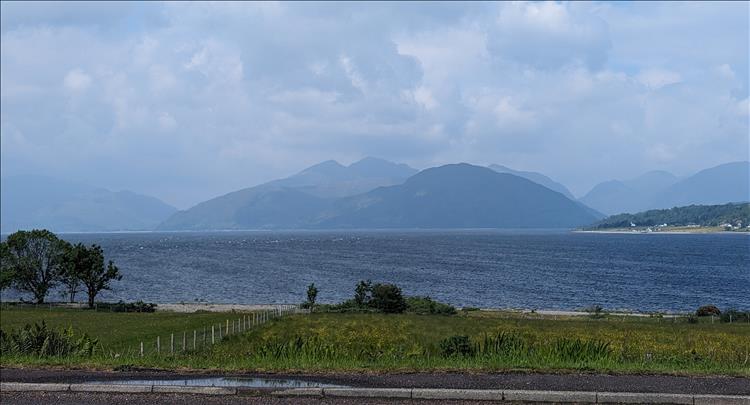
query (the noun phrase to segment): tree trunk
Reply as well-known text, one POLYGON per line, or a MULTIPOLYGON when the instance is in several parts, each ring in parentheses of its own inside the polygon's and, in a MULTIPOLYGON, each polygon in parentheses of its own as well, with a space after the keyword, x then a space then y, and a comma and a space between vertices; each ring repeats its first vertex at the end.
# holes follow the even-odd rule
POLYGON ((34 297, 36 302, 36 304, 43 304, 47 293, 46 289, 42 290, 41 289, 37 289, 34 293, 34 297))
POLYGON ((94 308, 94 304, 96 293, 96 292, 89 291, 88 298, 88 307, 90 308, 94 308))

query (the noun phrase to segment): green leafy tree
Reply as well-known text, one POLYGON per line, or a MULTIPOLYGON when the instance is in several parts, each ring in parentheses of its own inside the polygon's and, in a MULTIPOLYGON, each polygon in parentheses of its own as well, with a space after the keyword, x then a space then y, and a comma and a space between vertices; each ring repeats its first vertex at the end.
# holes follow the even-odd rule
POLYGON ((69 247, 68 243, 60 239, 53 233, 47 230, 33 230, 31 231, 18 231, 8 236, 6 241, 8 248, 8 260, 13 277, 12 285, 20 291, 31 293, 36 303, 43 303, 49 291, 59 283, 65 260, 65 253, 69 247))
POLYGON ((370 280, 365 281, 361 279, 358 283, 355 288, 354 300, 357 305, 361 307, 368 306, 371 299, 372 288, 372 284, 370 280))
POLYGON ((78 243, 67 250, 65 258, 65 263, 61 272, 60 282, 64 287, 64 291, 67 295, 70 303, 74 303, 76 295, 81 287, 81 272, 83 268, 91 265, 91 256, 88 249, 82 244, 78 243))
POLYGON ((9 246, 6 242, 0 242, 0 292, 10 287, 15 279, 15 270, 12 264, 13 257, 11 254, 9 246))
POLYGON ((314 283, 313 283, 308 286, 307 293, 307 303, 311 309, 314 305, 317 297, 318 291, 318 290, 314 283))
POLYGON ((386 313, 401 313, 405 311, 407 307, 407 304, 403 296, 400 288, 393 284, 379 284, 379 283, 372 286, 372 298, 370 304, 371 306, 380 311, 386 313))
POLYGON ((107 290, 111 290, 111 281, 120 281, 122 277, 117 266, 110 260, 105 267, 103 249, 98 245, 94 244, 89 249, 82 245, 77 248, 80 249, 80 256, 76 264, 75 274, 77 274, 88 295, 88 304, 89 308, 93 308, 96 296, 102 291, 107 290))

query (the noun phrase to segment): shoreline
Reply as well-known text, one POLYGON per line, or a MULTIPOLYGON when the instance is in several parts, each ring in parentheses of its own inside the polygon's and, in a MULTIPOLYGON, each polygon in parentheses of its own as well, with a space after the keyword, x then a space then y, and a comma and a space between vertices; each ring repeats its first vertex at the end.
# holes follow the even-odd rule
MULTIPOLYGON (((203 312, 225 313, 230 312, 250 312, 272 310, 282 307, 297 306, 299 303, 289 304, 238 304, 216 303, 156 303, 156 312, 192 313, 203 312)), ((477 312, 496 313, 504 313, 520 315, 560 316, 564 317, 591 316, 592 312, 577 310, 531 309, 507 308, 499 308, 488 307, 484 308, 478 308, 477 312)), ((619 309, 610 311, 603 309, 600 314, 611 316, 652 317, 660 317, 670 318, 688 315, 693 312, 663 311, 642 312, 619 309)), ((17 301, 1 301, 2 304, 20 305, 29 307, 83 309, 88 306, 84 303, 66 303, 54 302, 42 304, 24 304, 17 301)), ((461 312, 464 307, 456 307, 457 311, 461 312)))
POLYGON ((581 233, 604 234, 621 234, 644 235, 664 234, 673 235, 698 234, 739 234, 750 235, 750 232, 742 231, 727 231, 699 230, 692 231, 690 230, 680 230, 654 231, 650 232, 642 230, 612 229, 607 230, 573 230, 572 233, 581 233))

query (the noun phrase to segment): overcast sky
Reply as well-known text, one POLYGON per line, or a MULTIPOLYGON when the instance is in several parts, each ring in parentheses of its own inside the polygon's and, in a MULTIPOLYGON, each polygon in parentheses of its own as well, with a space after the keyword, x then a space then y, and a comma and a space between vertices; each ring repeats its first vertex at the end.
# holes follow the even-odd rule
POLYGON ((346 165, 365 156, 376 156, 422 168, 461 161, 540 171, 565 184, 579 197, 598 181, 635 176, 657 168, 683 175, 720 163, 748 159, 748 71, 749 3, 382 3, 228 3, 1 3, 1 174, 39 174, 154 195, 181 208, 226 192, 295 173, 309 165, 332 158, 346 165))

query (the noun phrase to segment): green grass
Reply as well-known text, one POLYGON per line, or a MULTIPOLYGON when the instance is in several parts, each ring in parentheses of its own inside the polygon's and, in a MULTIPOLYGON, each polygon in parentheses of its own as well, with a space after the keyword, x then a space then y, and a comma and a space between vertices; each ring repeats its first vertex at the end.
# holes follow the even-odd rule
POLYGON ((0 358, 3 365, 55 365, 109 368, 126 366, 195 369, 326 372, 331 371, 420 371, 453 370, 495 371, 502 370, 559 371, 570 370, 603 372, 750 375, 750 324, 725 324, 703 320, 695 325, 681 319, 605 317, 601 319, 578 317, 557 318, 474 311, 453 316, 354 314, 327 313, 292 316, 271 322, 241 335, 230 336, 217 345, 193 352, 158 356, 151 354, 141 358, 126 350, 141 340, 153 339, 160 333, 163 346, 167 335, 175 330, 187 330, 227 319, 232 314, 181 314, 173 313, 133 314, 99 313, 77 310, 57 310, 12 309, 0 311, 0 325, 3 329, 42 319, 54 325, 69 326, 100 338, 104 346, 110 349, 91 358, 43 359, 26 357, 0 358), (468 336, 471 347, 469 355, 446 355, 440 341, 455 335, 468 336))
POLYGON ((194 329, 198 331, 200 343, 205 326, 207 329, 207 338, 210 339, 210 325, 226 325, 226 320, 235 320, 247 314, 235 313, 212 313, 208 312, 190 313, 163 312, 145 313, 126 313, 98 312, 86 309, 42 308, 5 306, 0 309, 0 327, 4 330, 22 327, 26 324, 43 321, 54 327, 72 327, 77 334, 85 333, 98 339, 104 350, 108 352, 123 353, 139 351, 140 342, 144 341, 145 351, 155 351, 156 338, 160 337, 162 348, 169 349, 170 334, 175 334, 175 345, 181 347, 183 331, 187 333, 191 346, 194 329))

